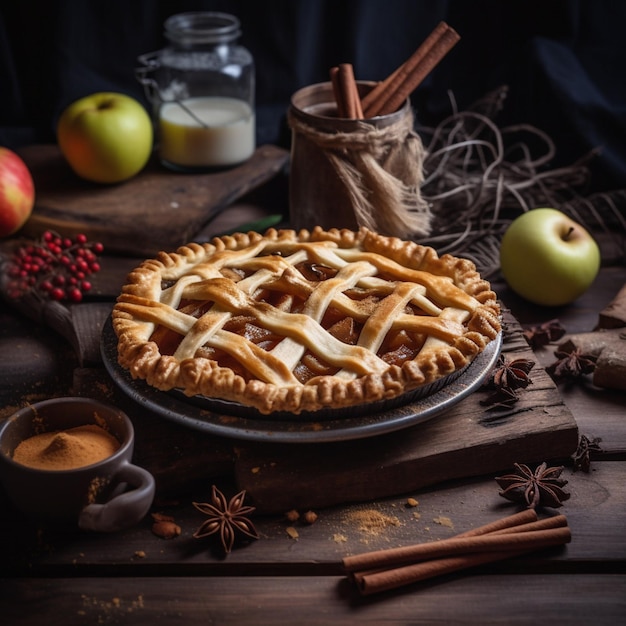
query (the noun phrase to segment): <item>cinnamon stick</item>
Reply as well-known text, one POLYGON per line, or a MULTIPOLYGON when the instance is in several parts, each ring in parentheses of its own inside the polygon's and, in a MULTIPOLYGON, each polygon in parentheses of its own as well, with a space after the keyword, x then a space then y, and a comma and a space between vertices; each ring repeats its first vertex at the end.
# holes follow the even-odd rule
MULTIPOLYGON (((364 113, 367 117, 373 117, 370 111, 375 110, 381 106, 385 97, 385 93, 387 93, 392 83, 400 71, 401 71, 404 64, 397 68, 388 76, 384 80, 380 81, 363 97, 361 102, 364 113)), ((405 64, 409 61, 407 60, 405 64)))
POLYGON ((353 119, 363 119, 363 112, 360 98, 354 75, 353 66, 348 63, 343 63, 330 69, 330 75, 333 91, 337 105, 338 116, 353 119))
POLYGON ((423 43, 393 75, 392 79, 381 87, 380 92, 368 100, 368 105, 364 109, 364 113, 367 118, 392 113, 398 109, 406 99, 456 44, 460 40, 460 36, 454 29, 444 22, 440 22, 434 30, 423 43))
POLYGON ((396 588, 430 578, 513 557, 542 548, 564 544, 572 540, 565 515, 558 515, 538 521, 535 509, 526 510, 467 531, 447 540, 388 550, 381 550, 343 559, 344 567, 356 584, 361 594, 368 595, 396 588))
POLYGON ((521 555, 524 551, 507 551, 503 552, 486 552, 443 558, 432 561, 428 561, 393 569, 354 575, 353 577, 362 595, 370 595, 408 585, 424 580, 489 563, 510 558, 521 555))
MULTIPOLYGON (((498 532, 515 532, 519 529, 537 521, 537 514, 535 509, 525 509, 522 511, 499 519, 482 526, 474 528, 454 536, 453 539, 471 537, 475 537, 498 532)), ((369 563, 370 559, 375 559, 377 555, 389 551, 386 550, 382 551, 376 551, 355 556, 343 558, 343 563, 345 568, 352 572, 360 569, 369 571, 375 569, 369 567, 369 563)), ((395 549, 396 550, 410 550, 412 547, 395 549)))
POLYGON ((384 80, 377 84, 372 91, 367 94, 362 101, 364 112, 367 117, 373 117, 378 114, 384 103, 393 89, 397 89, 403 79, 401 73, 408 75, 418 64, 422 62, 426 55, 440 39, 448 27, 446 23, 441 21, 409 58, 384 80))
POLYGON ((345 95, 347 115, 351 119, 363 119, 363 113, 360 98, 356 84, 352 65, 348 63, 343 63, 339 65, 339 74, 340 84, 345 95))
POLYGON ((509 527, 494 531, 490 534, 496 535, 514 533, 519 533, 531 531, 544 530, 563 527, 567 526, 567 519, 563 514, 550 517, 514 527, 509 527))
MULTIPOLYGON (((542 548, 568 543, 571 537, 565 516, 559 515, 542 520, 532 521, 513 526, 505 526, 499 521, 487 526, 501 526, 486 535, 465 535, 465 543, 470 542, 474 545, 490 538, 513 539, 510 543, 505 541, 501 542, 502 550, 481 549, 482 551, 446 555, 441 557, 392 567, 377 567, 360 571, 352 571, 351 575, 362 595, 369 595, 411 584, 424 580, 496 561, 512 558, 542 548)), ((486 526, 468 532, 473 533, 477 532, 482 533, 486 526)))
POLYGON ((537 514, 535 509, 522 509, 522 511, 499 519, 487 524, 464 532, 456 535, 455 538, 468 537, 482 535, 505 529, 519 527, 523 524, 529 523, 537 521, 537 514))
MULTIPOLYGON (((497 533, 520 532, 521 529, 536 530, 565 525, 566 521, 564 516, 556 516, 560 518, 555 525, 544 525, 545 520, 542 521, 540 526, 536 526, 537 522, 537 514, 535 509, 525 509, 522 511, 499 519, 495 521, 479 527, 474 528, 454 536, 453 538, 475 537, 488 534, 497 533)), ((380 571, 384 568, 377 568, 357 572, 355 571, 351 572, 353 577, 357 579, 365 575, 380 571)), ((548 520, 557 520, 553 517, 548 520)))
POLYGON ((343 563, 345 569, 349 572, 365 570, 388 569, 430 559, 444 558, 482 552, 512 552, 534 550, 546 547, 568 543, 571 539, 570 529, 566 526, 542 530, 503 534, 490 534, 472 537, 455 538, 392 549, 376 551, 371 553, 344 558, 343 563))
POLYGON ((336 66, 331 68, 329 73, 335 101, 337 110, 337 116, 341 118, 346 117, 346 112, 343 99, 342 91, 340 86, 339 77, 339 68, 340 67, 336 66))

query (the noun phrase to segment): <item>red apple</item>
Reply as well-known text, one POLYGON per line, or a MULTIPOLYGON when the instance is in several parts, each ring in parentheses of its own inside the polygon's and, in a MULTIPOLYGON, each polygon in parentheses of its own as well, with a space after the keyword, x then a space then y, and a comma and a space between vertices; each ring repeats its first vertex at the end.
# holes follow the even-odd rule
POLYGON ((32 212, 35 194, 33 180, 29 170, 21 158, 12 151, 6 148, 0 147, 0 237, 6 237, 18 231, 24 224, 32 212))

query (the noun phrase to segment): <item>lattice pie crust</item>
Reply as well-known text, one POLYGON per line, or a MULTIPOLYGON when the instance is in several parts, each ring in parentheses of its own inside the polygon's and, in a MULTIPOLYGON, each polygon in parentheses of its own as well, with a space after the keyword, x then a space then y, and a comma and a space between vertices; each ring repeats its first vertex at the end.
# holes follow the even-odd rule
POLYGON ((264 234, 250 233, 216 238, 210 243, 185 245, 173 253, 160 253, 131 272, 112 313, 113 326, 117 336, 119 363, 133 375, 161 390, 181 389, 185 394, 235 401, 266 414, 276 411, 298 412, 358 405, 397 396, 433 382, 466 366, 500 332, 499 309, 495 294, 470 261, 446 255, 439 257, 433 249, 368 231, 330 230, 315 229, 311 231, 270 230, 264 234))

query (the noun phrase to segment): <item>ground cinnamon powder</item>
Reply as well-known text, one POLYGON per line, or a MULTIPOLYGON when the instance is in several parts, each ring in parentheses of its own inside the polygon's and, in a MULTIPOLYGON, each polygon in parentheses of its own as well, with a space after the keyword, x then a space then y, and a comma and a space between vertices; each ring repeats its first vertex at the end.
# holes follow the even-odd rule
POLYGON ((348 513, 347 517, 350 521, 358 524, 358 530, 367 534, 374 535, 379 535, 391 526, 400 526, 401 522, 397 517, 387 515, 380 511, 373 509, 366 509, 364 510, 356 510, 348 513))
POLYGON ((35 435, 21 442, 16 448, 13 455, 13 460, 24 465, 37 469, 52 470, 64 470, 77 468, 95 463, 112 455, 120 446, 119 440, 99 426, 92 424, 75 427, 62 431, 49 432, 35 435))

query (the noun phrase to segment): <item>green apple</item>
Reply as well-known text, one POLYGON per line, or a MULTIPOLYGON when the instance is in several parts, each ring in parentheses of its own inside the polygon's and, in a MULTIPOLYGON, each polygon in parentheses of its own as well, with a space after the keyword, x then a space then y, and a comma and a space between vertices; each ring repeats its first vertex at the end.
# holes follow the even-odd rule
POLYGON ((599 271, 601 260, 599 247, 588 231, 561 211, 551 208, 537 208, 522 214, 513 221, 504 234, 500 248, 500 263, 503 276, 512 290, 530 302, 547 306, 559 306, 573 302, 591 286, 599 271))
POLYGON ((131 178, 144 168, 151 154, 153 143, 153 127, 149 116, 142 104, 130 97, 120 93, 102 92, 83 97, 67 107, 59 118, 57 125, 58 144, 66 160, 77 175, 87 180, 100 183, 117 183, 131 178))

